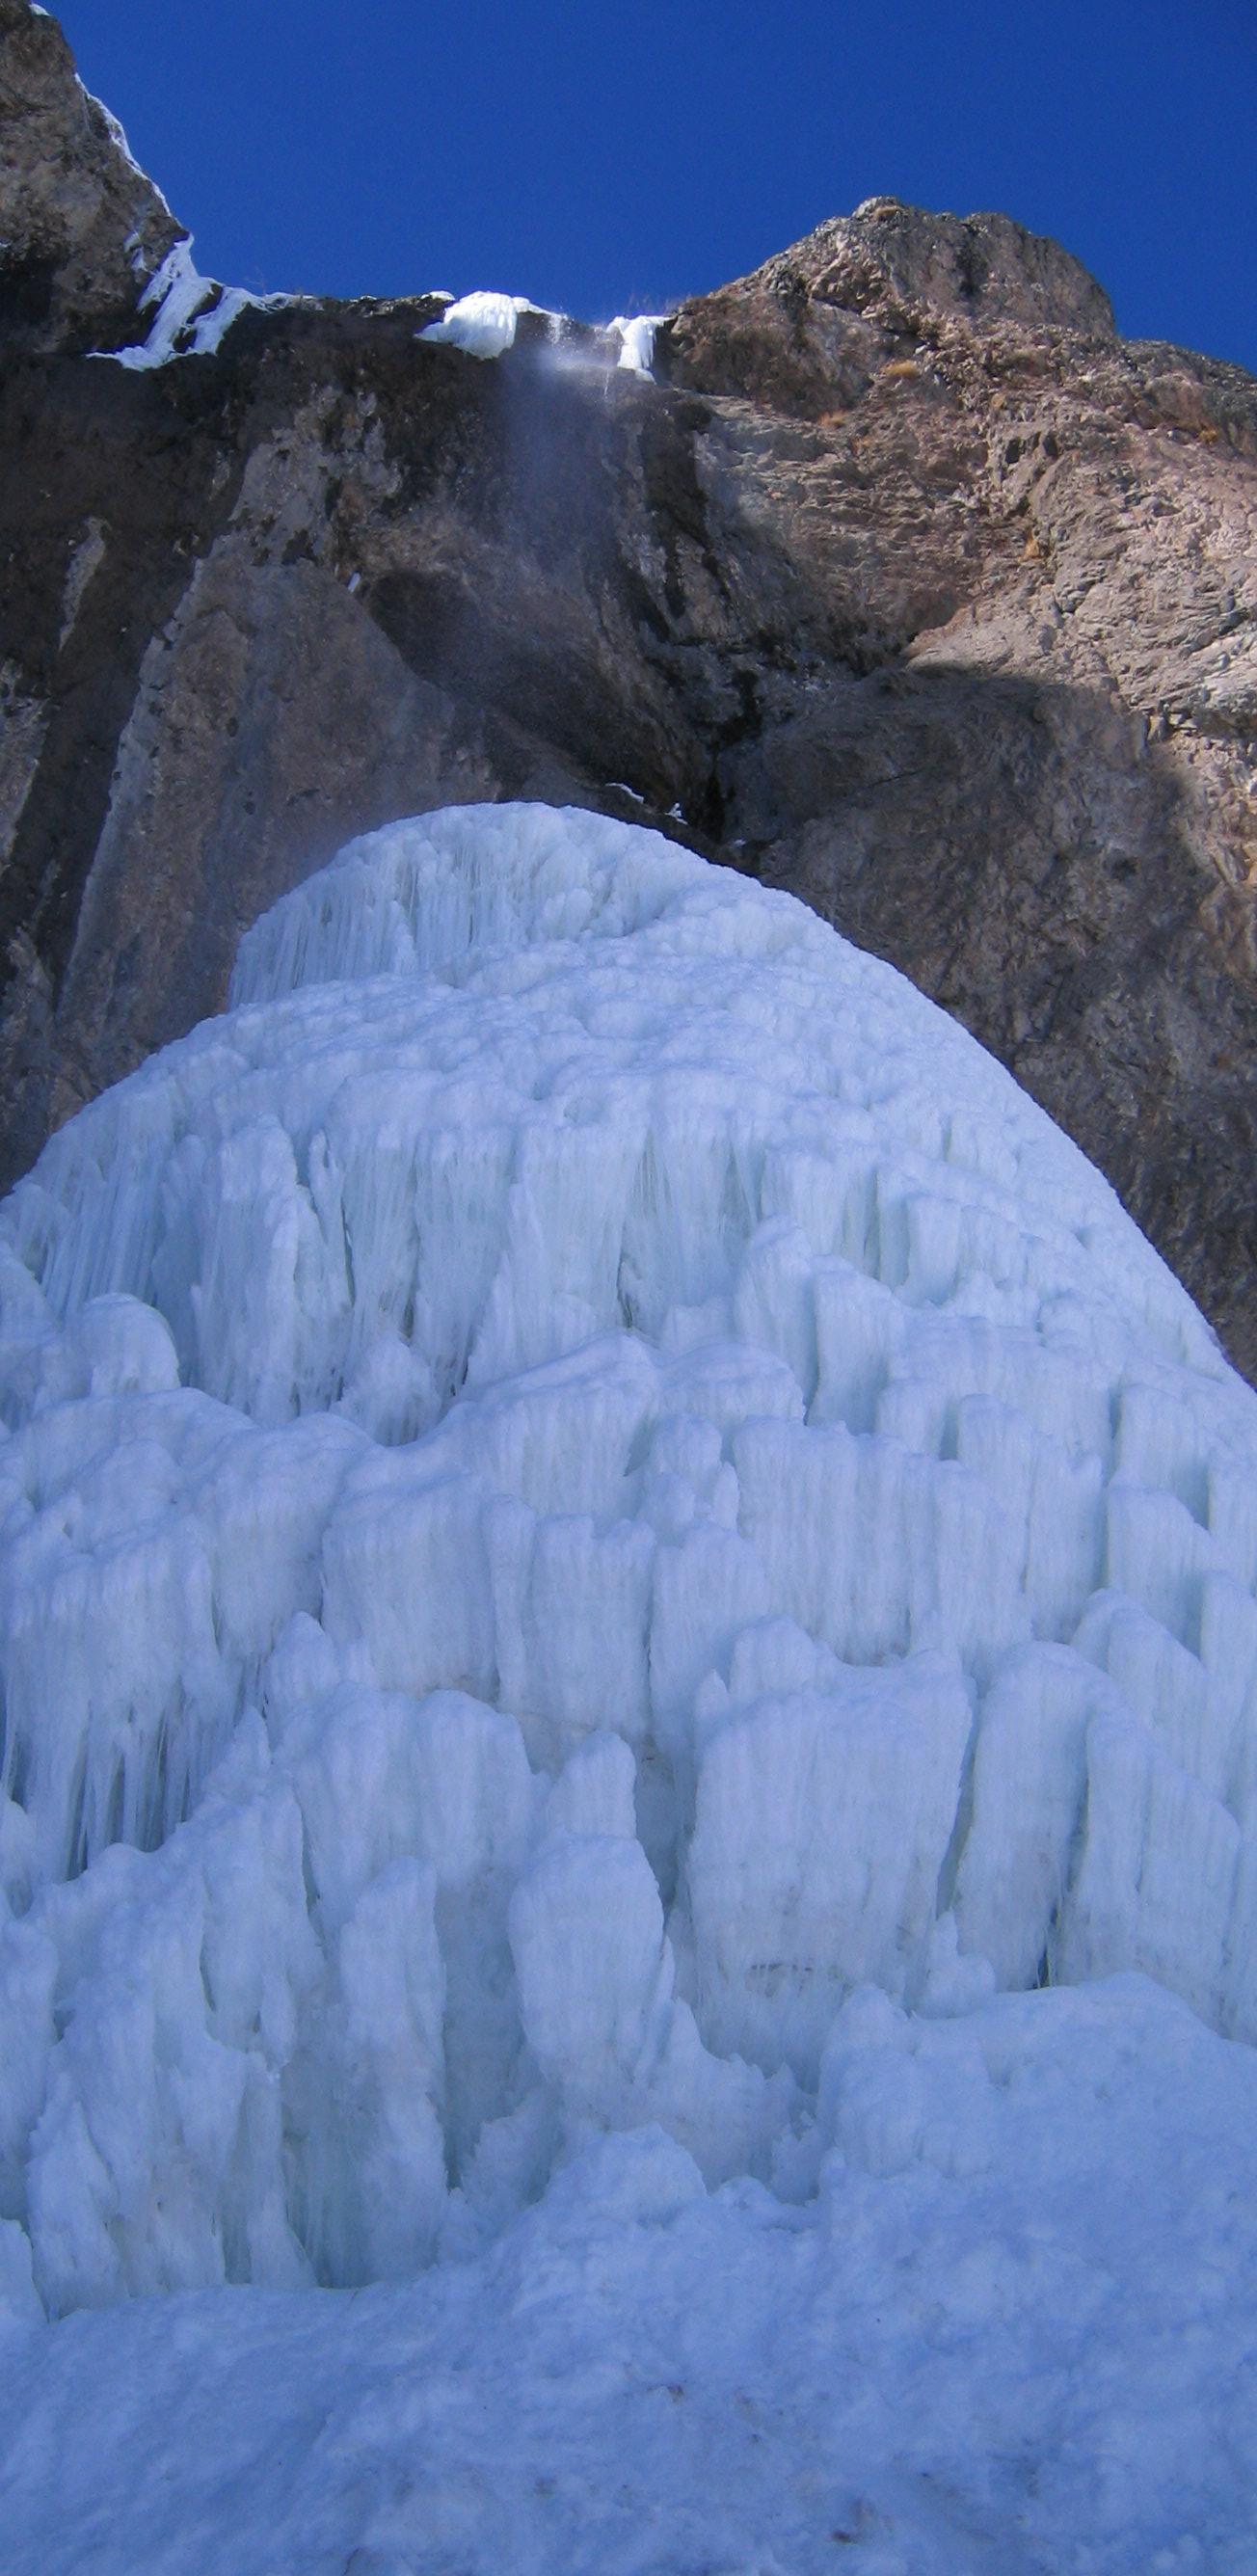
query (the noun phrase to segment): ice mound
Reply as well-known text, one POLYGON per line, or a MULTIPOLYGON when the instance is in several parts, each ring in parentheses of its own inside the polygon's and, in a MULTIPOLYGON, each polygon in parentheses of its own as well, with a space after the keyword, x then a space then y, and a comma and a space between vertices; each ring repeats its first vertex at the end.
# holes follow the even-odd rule
POLYGON ((0 2219, 50 2311, 156 2288, 390 2279, 490 2240, 590 2133, 661 2128, 712 2183, 745 2174, 805 2198, 834 2137, 834 2035, 871 1990, 894 2013, 964 2016, 1006 1990, 1145 1969, 1225 2034, 1257 2037, 1257 1404, 1104 1182, 987 1055, 887 967, 849 947, 802 907, 638 830, 578 812, 474 806, 423 817, 356 842, 243 941, 229 1013, 167 1050, 68 1125, 0 1212, 0 1777, 0 2219))

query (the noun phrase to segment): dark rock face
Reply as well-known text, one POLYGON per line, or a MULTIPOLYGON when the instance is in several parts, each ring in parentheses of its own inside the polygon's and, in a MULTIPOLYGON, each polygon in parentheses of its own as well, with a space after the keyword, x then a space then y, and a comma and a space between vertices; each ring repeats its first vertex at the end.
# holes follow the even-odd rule
MULTIPOLYGON (((216 352, 141 373, 86 357, 60 252, 44 324, 10 331, 0 392, 0 934, 10 974, 1 1009, 4 1177, 27 1166, 51 1124, 222 1000, 239 931, 351 833, 424 805, 504 794, 575 801, 650 822, 801 894, 850 936, 889 957, 990 1045, 1099 1163, 1218 1326, 1237 1363, 1257 1376, 1257 933, 1257 385, 1239 370, 1115 336, 1107 298, 1072 258, 1000 216, 935 217, 877 199, 725 290, 684 307, 658 335, 654 383, 609 368, 592 335, 525 316, 514 349, 488 364, 415 338, 435 303, 298 304, 241 316, 216 352)), ((18 94, 9 56, 52 24, 0 0, 0 97, 18 94)), ((99 308, 118 344, 144 327, 120 313, 103 248, 99 308)))
POLYGON ((130 161, 117 122, 77 83, 71 53, 56 21, 21 0, 0 0, 0 323, 8 362, 16 347, 45 352, 64 347, 115 347, 141 336, 135 325, 136 298, 176 241, 186 237, 156 188, 130 161))

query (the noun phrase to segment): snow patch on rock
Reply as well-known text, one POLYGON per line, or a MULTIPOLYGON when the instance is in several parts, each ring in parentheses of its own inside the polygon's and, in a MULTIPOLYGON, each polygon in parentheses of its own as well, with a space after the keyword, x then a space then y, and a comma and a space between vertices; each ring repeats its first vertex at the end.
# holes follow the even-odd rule
POLYGON ((421 340, 455 346, 470 355, 483 360, 498 358, 514 345, 518 317, 523 313, 541 313, 545 310, 524 298, 477 290, 449 303, 443 315, 415 335, 421 340))

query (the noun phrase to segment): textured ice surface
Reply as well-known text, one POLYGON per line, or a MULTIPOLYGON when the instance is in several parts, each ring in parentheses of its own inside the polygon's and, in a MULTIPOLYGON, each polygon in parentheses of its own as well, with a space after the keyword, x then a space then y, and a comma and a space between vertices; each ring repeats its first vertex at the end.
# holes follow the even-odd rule
POLYGON ((849 1999, 825 2052, 806 2203, 737 2179, 708 2196, 691 2156, 658 2126, 586 2139, 541 2200, 470 2260, 438 2264, 412 2285, 289 2297, 223 2289, 0 2332, 0 2525, 5 2576, 210 2576, 351 2571, 357 2576, 679 2576, 679 2571, 830 2576, 1250 2576, 1257 2514, 1257 2222, 1251 2185, 1257 2056, 1212 2035, 1181 2003, 1138 1978, 997 1999, 952 2017, 905 2016, 876 1988, 849 1999))
MULTIPOLYGON (((801 907, 646 833, 585 814, 502 806, 433 814, 356 842, 243 941, 229 1013, 166 1051, 63 1128, 0 1214, 0 1662, 4 1691, 0 1885, 0 2285, 57 2313, 143 2291, 390 2281, 488 2245, 591 2134, 658 2129, 709 2187, 749 2177, 803 2202, 832 2151, 881 2176, 920 2155, 942 2026, 1072 2030, 1055 1996, 992 1996, 1143 1969, 1224 2035, 1257 2036, 1257 1404, 1098 1175, 963 1031, 801 907), (854 1996, 881 2053, 847 2086, 854 1996)), ((979 2085, 981 2114, 957 2111, 951 2172, 997 2115, 979 2085)))

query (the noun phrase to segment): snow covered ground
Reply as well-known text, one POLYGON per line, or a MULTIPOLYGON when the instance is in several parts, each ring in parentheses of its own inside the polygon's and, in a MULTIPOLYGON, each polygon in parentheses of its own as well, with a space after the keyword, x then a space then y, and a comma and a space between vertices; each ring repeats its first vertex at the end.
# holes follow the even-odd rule
POLYGON ((1252 2198, 1255 2062, 1143 1980, 1001 2000, 968 2019, 926 2024, 916 2056, 865 2030, 841 2138, 810 2207, 784 2207, 758 2184, 734 2181, 709 2198, 686 2155, 658 2130, 591 2144, 487 2254, 430 2271, 412 2288, 291 2294, 222 2290, 76 2316, 0 2347, 2 2561, 12 2576, 131 2576, 489 2571, 590 2576, 820 2576, 831 2569, 1010 2576, 1033 2570, 1251 2571, 1257 2459, 1257 2221, 1252 2198))
POLYGON ((1098 1175, 955 1024, 792 902, 600 817, 503 807, 456 809, 369 837, 278 907, 242 943, 232 1007, 73 1120, 0 1215, 0 1665, 6 1698, 0 1843, 0 2519, 7 2567, 900 2569, 1257 2567, 1253 2144, 1257 2123, 1257 1403, 1098 1175))

